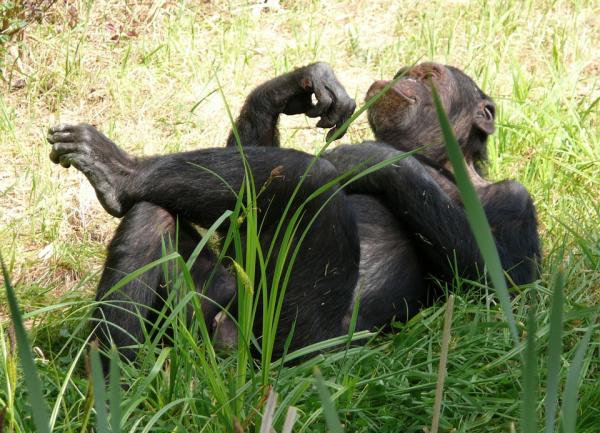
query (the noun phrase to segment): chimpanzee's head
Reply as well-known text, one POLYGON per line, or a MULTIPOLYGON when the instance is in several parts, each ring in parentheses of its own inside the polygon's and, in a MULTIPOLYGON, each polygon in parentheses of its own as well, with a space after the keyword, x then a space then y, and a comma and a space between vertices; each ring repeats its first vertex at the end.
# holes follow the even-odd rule
MULTIPOLYGON (((377 139, 385 142, 401 150, 408 151, 425 145, 422 153, 441 165, 448 162, 440 126, 432 96, 431 83, 435 86, 465 157, 468 162, 480 162, 486 159, 486 138, 494 131, 495 113, 495 104, 474 82, 471 78, 455 67, 432 63, 423 63, 413 67, 400 69, 394 78, 401 77, 368 111, 369 123, 377 139)), ((375 81, 367 92, 367 101, 383 89, 390 81, 375 81)))

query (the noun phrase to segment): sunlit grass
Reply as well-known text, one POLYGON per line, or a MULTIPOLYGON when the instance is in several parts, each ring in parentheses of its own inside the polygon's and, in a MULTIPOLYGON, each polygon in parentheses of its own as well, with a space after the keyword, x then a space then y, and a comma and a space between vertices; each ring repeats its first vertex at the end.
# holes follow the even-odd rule
MULTIPOLYGON (((126 8, 115 2, 57 2, 41 23, 27 26, 22 39, 0 48, 2 79, 25 80, 23 89, 12 89, 3 81, 0 94, 0 247, 21 306, 44 396, 50 405, 53 432, 78 432, 95 422, 93 401, 89 397, 89 373, 83 363, 88 314, 105 248, 116 222, 104 213, 82 175, 51 166, 44 140, 46 127, 59 121, 92 122, 132 153, 144 155, 224 145, 231 124, 217 81, 234 117, 251 87, 290 68, 317 60, 329 61, 349 93, 361 102, 371 80, 393 76, 399 66, 423 60, 434 60, 460 66, 498 102, 498 128, 490 143, 489 176, 493 179, 515 178, 530 190, 538 210, 544 253, 542 280, 515 295, 512 304, 519 341, 527 341, 528 330, 535 330, 535 355, 514 344, 491 288, 468 294, 468 281, 456 295, 439 430, 502 432, 521 429, 521 407, 537 407, 536 424, 542 427, 556 400, 557 413, 578 411, 577 432, 595 432, 598 418, 598 328, 593 328, 600 297, 600 146, 598 132, 598 32, 594 2, 365 2, 284 2, 279 10, 238 3, 137 3, 126 8), (578 352, 585 332, 591 329, 589 348, 578 352), (538 379, 523 375, 522 355, 538 379), (558 318, 562 316, 562 348, 557 346, 558 318), (559 315, 554 293, 564 294, 559 315), (571 393, 579 383, 578 402, 571 393), (540 383, 535 391, 524 384, 540 383)), ((335 431, 334 412, 347 431, 420 431, 431 424, 441 343, 443 307, 439 304, 364 346, 318 357, 291 368, 274 362, 266 369, 247 356, 215 354, 214 362, 207 361, 210 348, 175 315, 164 320, 175 327, 177 346, 162 348, 156 340, 146 341, 139 366, 121 365, 121 379, 132 386, 121 394, 122 431, 221 431, 235 425, 234 412, 243 431, 260 426, 269 382, 279 396, 271 421, 280 432, 289 407, 299 408, 294 432, 335 431), (323 379, 315 378, 314 367, 319 366, 323 379), (332 404, 322 404, 328 393, 332 404)), ((22 370, 16 371, 16 354, 3 289, 0 293, 0 409, 6 431, 34 432, 22 370)), ((282 145, 316 153, 324 144, 324 131, 314 130, 311 118, 282 118, 282 145)), ((352 124, 343 143, 372 138, 363 115, 352 124)), ((241 253, 244 269, 256 258, 256 245, 241 253)), ((190 283, 181 279, 183 293, 190 283)))

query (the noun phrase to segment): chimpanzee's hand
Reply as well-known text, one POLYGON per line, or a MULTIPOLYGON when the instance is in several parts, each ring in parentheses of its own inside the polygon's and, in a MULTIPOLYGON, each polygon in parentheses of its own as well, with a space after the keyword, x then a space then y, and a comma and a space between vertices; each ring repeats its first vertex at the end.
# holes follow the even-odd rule
POLYGON ((355 101, 349 96, 344 88, 339 82, 330 66, 325 63, 316 63, 298 69, 292 73, 297 77, 300 93, 294 96, 288 101, 283 113, 290 115, 303 113, 312 118, 321 117, 316 126, 322 128, 332 128, 327 135, 327 140, 350 118, 356 107, 355 101), (312 97, 314 93, 317 102, 313 105, 312 97))

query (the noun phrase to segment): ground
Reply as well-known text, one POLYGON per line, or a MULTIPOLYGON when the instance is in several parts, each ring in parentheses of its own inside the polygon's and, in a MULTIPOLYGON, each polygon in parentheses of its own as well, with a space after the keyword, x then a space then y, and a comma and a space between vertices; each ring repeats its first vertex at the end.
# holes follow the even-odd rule
MULTIPOLYGON (((590 1, 469 2, 369 1, 236 2, 151 1, 128 4, 100 0, 95 2, 59 0, 0 48, 0 155, 0 251, 7 264, 29 327, 37 332, 41 349, 52 352, 39 357, 60 358, 48 342, 55 333, 69 334, 74 326, 68 319, 48 324, 92 298, 106 247, 117 221, 103 211, 83 175, 53 165, 48 158, 47 127, 60 122, 86 122, 95 125, 131 153, 147 155, 223 145, 231 125, 219 86, 234 116, 252 86, 292 68, 319 60, 330 63, 347 90, 362 105, 365 93, 372 80, 391 77, 400 66, 430 60, 458 66, 470 75, 498 104, 498 128, 490 143, 489 176, 493 179, 515 178, 529 189, 537 205, 544 255, 539 322, 544 324, 554 276, 560 269, 566 273, 566 310, 570 315, 569 351, 582 335, 576 329, 600 311, 600 135, 598 129, 600 34, 597 5, 590 1)), ((437 352, 440 314, 437 309, 415 326, 422 333, 406 331, 407 337, 385 339, 372 351, 401 347, 388 359, 356 367, 340 379, 337 406, 343 409, 350 431, 386 431, 382 426, 399 415, 385 408, 385 400, 411 406, 416 413, 406 415, 406 430, 427 424, 430 396, 422 375, 436 373, 431 354, 437 352), (421 374, 411 377, 400 374, 387 384, 387 375, 414 365, 408 347, 425 354, 421 374), (371 402, 352 417, 361 405, 342 393, 351 388, 371 402)), ((447 402, 445 428, 466 431, 506 431, 518 412, 518 389, 509 353, 510 341, 491 353, 493 343, 477 343, 474 317, 489 322, 497 310, 470 311, 474 299, 467 295, 456 303, 471 313, 455 316, 455 327, 464 329, 461 351, 455 352, 456 382, 473 380, 473 388, 457 386, 455 398, 447 402), (504 362, 492 376, 486 369, 499 358, 504 362), (476 357, 478 368, 463 367, 476 357), (476 381, 479 373, 485 375, 485 385, 476 381)), ((314 120, 298 117, 282 119, 282 145, 313 152, 324 144, 324 131, 313 128, 314 120)), ((303 429, 321 428, 318 410, 300 399, 303 387, 293 388, 293 369, 281 391, 291 396, 288 403, 303 407, 303 429)), ((353 124, 342 142, 356 142, 372 137, 364 115, 353 124)), ((585 378, 599 372, 597 337, 588 352, 585 378)), ((591 407, 600 397, 600 391, 583 379, 582 397, 591 407)), ((4 290, 0 294, 0 330, 8 321, 4 290)), ((0 413, 5 395, 0 386, 0 413)))

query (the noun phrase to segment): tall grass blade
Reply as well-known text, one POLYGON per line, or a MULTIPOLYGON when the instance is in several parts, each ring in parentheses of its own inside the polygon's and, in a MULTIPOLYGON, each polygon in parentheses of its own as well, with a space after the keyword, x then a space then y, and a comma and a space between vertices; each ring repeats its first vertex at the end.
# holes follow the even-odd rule
POLYGON ((114 292, 119 290, 132 281, 138 278, 145 273, 151 269, 157 266, 168 263, 170 261, 178 258, 180 253, 173 252, 143 266, 132 272, 124 277, 111 287, 109 291, 104 295, 103 300, 109 297, 114 292))
POLYGON ((553 433, 555 429, 556 410, 558 399, 558 391, 559 387, 562 346, 563 313, 564 303, 564 291, 565 279, 563 271, 558 271, 555 278, 552 302, 550 316, 550 325, 548 347, 548 363, 546 393, 545 402, 545 433, 553 433))
POLYGON ((205 233, 200 241, 191 254, 186 262, 187 268, 191 269, 200 254, 206 245, 222 224, 223 222, 231 216, 233 212, 229 210, 226 210, 210 227, 205 233))
POLYGON ((577 406, 579 383, 585 355, 589 344, 592 333, 595 328, 596 317, 595 316, 579 344, 577 348, 570 367, 568 371, 565 387, 563 394, 562 407, 562 417, 563 433, 576 433, 577 406))
POLYGON ((292 430, 298 416, 297 413, 297 409, 294 407, 289 407, 287 413, 282 431, 282 433, 292 433, 292 430))
POLYGON ((454 306, 454 295, 450 295, 447 302, 444 320, 444 325, 443 329, 442 342, 435 395, 431 433, 437 433, 441 416, 441 412, 443 393, 444 384, 446 376, 447 368, 448 353, 451 336, 451 332, 452 318, 454 306))
POLYGON ((314 371, 314 375, 316 379, 315 383, 321 400, 326 421, 328 428, 331 433, 343 433, 343 429, 330 394, 326 386, 322 375, 318 367, 315 367, 314 371))
POLYGON ((155 362, 148 373, 136 384, 134 393, 129 393, 123 412, 122 420, 124 424, 128 420, 130 416, 134 416, 134 413, 140 401, 143 397, 144 393, 148 392, 150 385, 161 372, 168 357, 171 350, 170 348, 163 348, 161 351, 155 362))
POLYGON ((0 263, 2 270, 7 296, 11 318, 14 326, 18 351, 25 377, 25 381, 29 395, 33 416, 34 423, 38 433, 50 433, 49 422, 50 419, 47 405, 43 396, 41 384, 35 366, 33 356, 30 349, 28 340, 14 290, 11 283, 2 255, 0 253, 0 263))
MULTIPOLYGON (((290 197, 281 216, 268 250, 265 261, 260 261, 263 272, 270 259, 276 245, 279 245, 278 255, 275 259, 276 263, 273 278, 268 287, 269 292, 267 297, 266 290, 266 282, 262 281, 263 287, 263 324, 262 346, 263 384, 267 384, 275 336, 286 290, 297 255, 305 237, 314 221, 328 201, 317 211, 302 233, 293 250, 291 248, 301 221, 306 204, 344 179, 355 173, 345 173, 317 190, 307 199, 303 202, 289 219, 287 217, 296 196, 302 184, 325 149, 335 140, 341 136, 352 122, 365 111, 390 89, 402 77, 400 76, 394 79, 357 111, 339 128, 334 133, 327 137, 325 145, 319 149, 315 157, 308 166, 290 197), (279 235, 285 224, 283 237, 279 241, 279 235)), ((237 134, 236 139, 241 152, 243 152, 237 134)), ((235 126, 230 115, 234 134, 236 134, 235 126)), ((252 236, 248 236, 247 240, 252 240, 252 236)), ((254 190, 252 194, 252 198, 256 195, 254 190)), ((245 266, 250 269, 248 262, 245 266)), ((386 164, 392 164, 391 160, 386 164)), ((259 256, 261 251, 257 249, 259 256)))
POLYGON ((181 320, 181 324, 186 322, 187 307, 191 304, 195 313, 197 325, 202 341, 206 344, 200 345, 195 344, 195 338, 187 326, 176 326, 179 333, 178 340, 186 347, 192 348, 197 354, 198 363, 202 366, 202 370, 207 373, 208 379, 212 394, 222 409, 218 411, 218 416, 222 418, 223 422, 227 424, 232 420, 234 415, 231 411, 230 400, 227 393, 227 387, 222 377, 214 349, 211 343, 210 335, 205 323, 200 301, 197 295, 195 284, 191 272, 181 255, 178 260, 178 267, 182 270, 178 280, 183 282, 187 291, 173 309, 173 319, 182 314, 181 320))
MULTIPOLYGON (((317 342, 307 346, 305 346, 288 354, 285 361, 288 362, 306 357, 341 345, 348 344, 349 338, 346 334, 341 336, 335 337, 330 339, 317 342)), ((377 334, 369 331, 359 331, 354 333, 350 341, 353 342, 370 338, 371 338, 377 334)), ((277 360, 272 362, 272 368, 283 366, 282 359, 277 360)), ((339 354, 343 357, 344 353, 339 354)))
POLYGON ((78 350, 76 354, 71 361, 68 370, 67 370, 60 389, 55 399, 54 405, 51 412, 50 419, 50 431, 53 431, 60 409, 64 408, 65 400, 65 396, 68 385, 72 383, 72 377, 76 369, 79 365, 79 361, 82 355, 87 348, 88 343, 92 335, 89 335, 78 350))
POLYGON ((94 406, 96 413, 96 429, 98 433, 109 433, 108 421, 108 417, 106 409, 106 399, 104 377, 99 354, 98 347, 96 342, 92 342, 90 346, 91 375, 93 384, 94 398, 94 406))
POLYGON ((110 353, 110 367, 109 390, 109 395, 110 421, 111 433, 120 433, 121 411, 121 397, 119 357, 117 350, 113 348, 110 353))
POLYGON ((160 408, 150 419, 147 424, 141 432, 142 433, 148 433, 152 431, 162 431, 155 428, 155 424, 159 421, 164 414, 169 412, 173 408, 179 405, 183 406, 190 400, 187 398, 181 398, 171 401, 160 408))
POLYGON ((525 351, 525 357, 523 365, 523 388, 521 412, 521 431, 524 433, 536 433, 537 429, 536 425, 537 421, 536 411, 537 401, 538 376, 537 367, 538 360, 536 344, 536 334, 537 330, 536 315, 537 307, 534 301, 528 311, 527 335, 525 351))
MULTIPOLYGON (((244 253, 240 234, 236 224, 231 224, 235 245, 235 261, 245 269, 244 275, 248 277, 249 286, 255 287, 255 278, 257 259, 263 269, 258 271, 264 275, 264 270, 261 245, 258 240, 259 227, 258 226, 257 193, 253 175, 243 148, 243 144, 230 108, 216 73, 215 73, 218 89, 224 104, 232 129, 232 133, 244 167, 244 178, 237 197, 235 216, 237 216, 240 208, 245 209, 245 226, 246 232, 244 253), (245 198, 245 207, 243 203, 245 198)), ((237 298, 238 310, 238 358, 236 377, 237 389, 243 389, 247 379, 247 373, 250 358, 248 348, 255 318, 257 302, 260 297, 240 286, 240 281, 238 276, 238 294, 237 298)), ((263 385, 267 384, 269 372, 269 363, 263 362, 263 385)), ((237 414, 241 414, 243 397, 240 393, 235 401, 237 414)), ((269 333, 263 330, 262 357, 264 359, 265 345, 269 343, 269 333)), ((269 322, 263 320, 263 329, 269 322)), ((276 296, 277 290, 276 286, 273 290, 276 296)), ((277 233, 273 239, 277 239, 277 233)))
POLYGON ((516 348, 520 343, 516 322, 512 312, 510 299, 500 259, 486 215, 473 185, 468 176, 464 159, 459 145, 455 137, 435 87, 432 84, 432 92, 448 155, 453 168, 456 181, 465 210, 468 221, 486 265, 488 273, 491 279, 509 327, 510 332, 516 348))
POLYGON ((272 426, 273 426, 274 417, 278 394, 270 388, 266 404, 263 413, 260 430, 260 433, 269 433, 273 430, 272 426))

